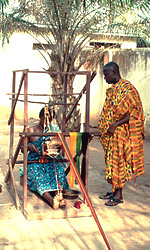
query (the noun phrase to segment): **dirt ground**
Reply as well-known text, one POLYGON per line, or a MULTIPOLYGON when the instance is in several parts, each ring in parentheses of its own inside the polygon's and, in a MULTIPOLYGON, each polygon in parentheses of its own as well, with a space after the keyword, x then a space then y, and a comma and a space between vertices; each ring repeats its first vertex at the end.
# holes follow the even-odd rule
MULTIPOLYGON (((102 250, 108 249, 100 232, 92 216, 81 216, 73 218, 58 219, 30 220, 31 221, 26 220, 21 211, 16 209, 15 205, 8 191, 4 182, 4 178, 7 172, 8 168, 6 164, 9 154, 9 126, 7 125, 7 121, 1 120, 0 127, 0 182, 3 186, 3 191, 0 195, 0 218, 1 222, 0 233, 0 249, 15 250, 50 249, 59 250, 64 249, 68 250, 77 249, 82 250, 86 249, 95 250, 99 249, 102 250)), ((89 175, 88 192, 104 232, 108 240, 111 249, 114 250, 149 250, 150 248, 150 163, 150 136, 146 136, 144 144, 145 168, 145 174, 137 179, 137 188, 132 180, 127 183, 123 191, 124 203, 114 207, 108 207, 104 205, 104 201, 99 199, 99 195, 104 194, 108 191, 111 191, 111 187, 104 179, 105 173, 104 154, 98 137, 94 137, 89 146, 89 175)), ((19 138, 18 134, 23 130, 21 121, 15 121, 15 139, 14 143, 16 147, 19 138)), ((15 181, 19 183, 19 166, 16 166, 14 170, 15 181)), ((96 130, 91 128, 91 131, 96 130)))

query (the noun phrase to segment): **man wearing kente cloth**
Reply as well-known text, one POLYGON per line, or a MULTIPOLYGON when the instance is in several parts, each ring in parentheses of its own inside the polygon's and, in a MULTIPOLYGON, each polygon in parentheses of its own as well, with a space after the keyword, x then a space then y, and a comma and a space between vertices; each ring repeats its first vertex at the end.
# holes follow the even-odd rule
POLYGON ((136 178, 144 173, 144 159, 143 152, 144 130, 144 117, 142 105, 140 97, 138 92, 134 86, 128 81, 121 78, 119 70, 119 66, 114 62, 110 62, 104 66, 103 69, 104 78, 108 84, 112 84, 112 86, 106 90, 106 97, 102 111, 99 119, 98 128, 101 133, 100 141, 104 149, 105 157, 106 170, 106 174, 105 178, 112 186, 112 193, 108 193, 98 198, 105 199, 109 199, 104 205, 111 206, 115 206, 123 202, 122 190, 125 185, 125 181, 128 181, 132 179, 132 175, 134 174, 134 181, 136 181, 136 178))

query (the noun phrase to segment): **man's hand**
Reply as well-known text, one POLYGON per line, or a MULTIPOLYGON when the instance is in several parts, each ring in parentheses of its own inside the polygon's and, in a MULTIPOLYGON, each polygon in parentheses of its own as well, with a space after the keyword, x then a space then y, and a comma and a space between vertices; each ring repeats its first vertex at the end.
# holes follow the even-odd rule
POLYGON ((108 136, 109 135, 113 135, 114 132, 116 128, 116 124, 114 123, 110 125, 108 130, 107 131, 108 136))
POLYGON ((128 115, 119 120, 115 122, 110 125, 108 130, 107 131, 108 136, 109 135, 113 135, 114 132, 117 126, 121 126, 123 124, 127 123, 128 124, 129 123, 130 115, 128 115))

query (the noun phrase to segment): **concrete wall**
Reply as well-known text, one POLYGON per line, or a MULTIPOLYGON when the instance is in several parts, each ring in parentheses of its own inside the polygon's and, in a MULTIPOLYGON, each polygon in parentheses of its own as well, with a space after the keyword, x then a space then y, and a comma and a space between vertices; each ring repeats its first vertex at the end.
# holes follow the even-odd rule
MULTIPOLYGON (((145 115, 145 124, 149 124, 150 102, 149 100, 150 96, 150 49, 144 48, 140 49, 115 49, 106 53, 99 63, 97 70, 97 74, 91 84, 90 109, 90 125, 97 127, 100 112, 105 99, 105 92, 108 86, 108 84, 103 80, 102 67, 108 62, 112 60, 119 64, 122 77, 132 82, 139 91, 143 104, 145 115)), ((10 114, 11 102, 6 94, 7 93, 12 91, 12 70, 28 68, 31 70, 43 70, 43 68, 47 68, 45 61, 41 56, 38 51, 32 50, 33 43, 36 42, 33 38, 27 35, 17 34, 13 34, 10 40, 10 44, 6 45, 0 52, 1 61, 0 74, 1 79, 0 108, 0 119, 8 119, 10 114)), ((49 93, 51 84, 50 79, 46 74, 35 74, 29 76, 29 93, 49 93)), ((43 106, 43 104, 29 104, 29 117, 38 118, 38 112, 43 106)), ((74 92, 80 92, 86 81, 85 77, 77 77, 74 83, 74 92)), ((23 103, 18 102, 16 109, 16 118, 23 118, 23 103)), ((82 123, 84 123, 85 101, 85 94, 80 102, 80 107, 82 115, 82 123)), ((49 98, 48 97, 32 98, 30 96, 29 100, 34 101, 48 102, 49 98)), ((17 91, 20 81, 21 75, 18 73, 16 88, 17 91)), ((149 129, 150 125, 146 125, 149 129)))
MULTIPOLYGON (((0 83, 1 87, 0 96, 0 119, 8 119, 10 114, 11 106, 11 102, 9 99, 11 96, 6 95, 6 93, 12 93, 12 71, 17 70, 26 69, 38 71, 39 70, 43 71, 43 67, 47 68, 45 61, 39 53, 38 51, 32 50, 33 42, 38 42, 31 37, 31 36, 23 34, 13 34, 10 39, 10 43, 1 48, 0 53, 0 83)), ((50 89, 50 78, 45 74, 29 74, 29 93, 49 93, 50 89)), ((29 104, 29 117, 38 117, 38 111, 44 106, 41 104, 29 104)), ((18 102, 16 108, 15 117, 19 119, 23 117, 23 107, 24 107, 22 102, 18 102)), ((21 77, 21 73, 17 73, 16 86, 16 91, 18 91, 18 87, 20 82, 21 77)), ((48 102, 48 97, 43 98, 39 96, 38 101, 43 101, 48 102)), ((37 98, 31 97, 28 99, 32 101, 37 101, 37 98)))

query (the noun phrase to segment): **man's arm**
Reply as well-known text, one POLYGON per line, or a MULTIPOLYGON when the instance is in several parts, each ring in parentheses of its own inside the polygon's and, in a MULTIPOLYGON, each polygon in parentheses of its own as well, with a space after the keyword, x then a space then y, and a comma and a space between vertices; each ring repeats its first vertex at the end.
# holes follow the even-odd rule
POLYGON ((130 116, 131 115, 128 115, 119 120, 110 125, 110 126, 107 132, 109 135, 113 135, 114 132, 116 128, 117 127, 121 125, 129 122, 130 116))

